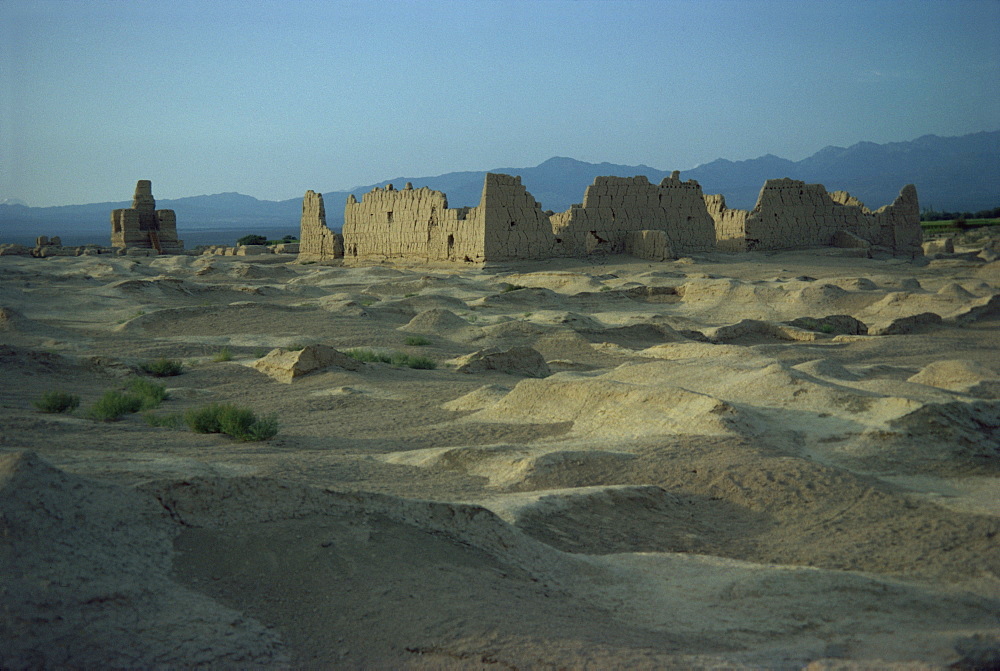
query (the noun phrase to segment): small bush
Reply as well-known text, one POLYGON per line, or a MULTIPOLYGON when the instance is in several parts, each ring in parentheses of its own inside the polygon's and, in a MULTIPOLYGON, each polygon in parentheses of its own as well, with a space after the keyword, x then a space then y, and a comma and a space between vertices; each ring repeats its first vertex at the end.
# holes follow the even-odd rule
POLYGON ((174 413, 163 415, 157 415, 151 412, 144 412, 142 416, 148 425, 154 427, 159 427, 175 429, 180 428, 183 420, 179 414, 174 413))
POLYGON ((183 364, 177 360, 173 360, 162 357, 153 361, 141 364, 140 367, 145 373, 158 377, 164 377, 180 375, 183 371, 183 364))
POLYGON ((232 354, 230 348, 227 346, 223 346, 219 351, 213 358, 213 362, 226 362, 232 360, 232 354))
POLYGON ((161 402, 167 399, 168 395, 165 386, 152 381, 146 378, 137 377, 129 380, 127 384, 126 389, 132 394, 140 397, 144 401, 141 410, 150 410, 159 406, 161 402))
POLYGON ((143 409, 145 399, 137 395, 124 393, 113 390, 105 393, 87 412, 87 418, 99 421, 116 421, 126 414, 135 413, 143 409))
POLYGON ((430 344, 430 340, 423 336, 415 335, 413 336, 407 336, 405 340, 405 344, 409 346, 426 346, 430 344))
POLYGON ((237 245, 263 245, 267 243, 267 237, 262 235, 249 234, 239 238, 236 242, 237 245))
POLYGON ((262 358, 268 354, 268 350, 260 349, 255 349, 253 354, 254 358, 258 359, 262 358))
POLYGON ((347 356, 363 362, 372 363, 385 363, 399 367, 407 367, 417 369, 435 369, 437 364, 434 360, 427 357, 414 356, 400 352, 381 353, 368 348, 355 348, 344 352, 347 356))
POLYGON ((414 292, 412 292, 404 294, 404 298, 408 298, 417 296, 418 294, 414 292))
POLYGON ((415 356, 402 353, 394 353, 391 357, 389 363, 394 366, 431 370, 435 369, 437 364, 434 360, 423 356, 415 356))
POLYGON ((515 291, 526 288, 523 286, 514 284, 506 283, 500 293, 506 293, 515 291))
POLYGON ((33 405, 42 412, 49 413, 59 413, 70 412, 80 406, 80 397, 76 395, 71 394, 60 391, 49 391, 42 394, 40 398, 33 402, 33 405))
POLYGON ((600 292, 607 292, 612 291, 612 288, 609 286, 605 286, 607 285, 600 287, 600 292))
POLYGON ((253 411, 230 404, 211 404, 202 408, 188 410, 183 419, 190 429, 199 433, 222 433, 242 442, 267 440, 277 434, 279 426, 277 417, 273 415, 263 418, 258 418, 253 411))

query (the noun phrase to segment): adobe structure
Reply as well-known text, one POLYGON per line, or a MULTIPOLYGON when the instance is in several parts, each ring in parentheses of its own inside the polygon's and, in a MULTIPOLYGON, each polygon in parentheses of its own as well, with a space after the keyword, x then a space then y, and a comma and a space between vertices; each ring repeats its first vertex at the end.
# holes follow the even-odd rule
POLYGON ((156 210, 150 180, 139 180, 136 185, 131 208, 123 209, 116 209, 111 212, 111 223, 112 227, 111 246, 121 249, 151 249, 161 254, 183 252, 183 241, 177 239, 176 224, 176 216, 174 210, 156 210))
POLYGON ((899 255, 920 255, 922 239, 919 205, 915 186, 911 184, 904 187, 894 202, 873 212, 845 191, 827 192, 822 185, 784 178, 767 180, 752 211, 727 209, 723 195, 705 196, 707 208, 715 223, 718 248, 723 251, 775 250, 821 246, 856 247, 881 247, 899 255))
POLYGON ((663 260, 693 253, 720 250, 733 252, 831 245, 854 247, 878 246, 902 254, 919 254, 921 237, 915 187, 907 185, 894 203, 873 213, 843 191, 828 194, 823 187, 787 179, 767 181, 754 211, 726 209, 723 196, 705 195, 695 180, 681 181, 677 171, 654 186, 646 177, 599 177, 586 189, 583 201, 560 213, 545 212, 516 176, 487 173, 478 207, 449 208, 446 194, 425 187, 415 190, 410 183, 398 191, 391 184, 365 193, 360 201, 352 194, 346 201, 342 237, 326 226, 322 195, 308 190, 303 201, 299 259, 319 261, 338 258, 363 262, 395 260, 476 263, 625 253, 651 260, 663 260))

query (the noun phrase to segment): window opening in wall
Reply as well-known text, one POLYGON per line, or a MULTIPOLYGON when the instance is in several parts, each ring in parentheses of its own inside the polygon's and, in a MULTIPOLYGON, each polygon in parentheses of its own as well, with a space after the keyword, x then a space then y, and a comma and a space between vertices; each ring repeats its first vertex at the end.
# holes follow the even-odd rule
POLYGON ((454 235, 450 234, 447 239, 447 251, 449 256, 453 255, 454 249, 454 235))
POLYGON ((393 221, 393 211, 389 211, 385 214, 387 214, 387 223, 392 223, 393 221))
POLYGON ((558 244, 560 244, 562 243, 562 239, 560 238, 555 238, 555 242, 558 244))
POLYGON ((510 227, 515 227, 517 222, 515 221, 510 221, 509 224, 510 227))

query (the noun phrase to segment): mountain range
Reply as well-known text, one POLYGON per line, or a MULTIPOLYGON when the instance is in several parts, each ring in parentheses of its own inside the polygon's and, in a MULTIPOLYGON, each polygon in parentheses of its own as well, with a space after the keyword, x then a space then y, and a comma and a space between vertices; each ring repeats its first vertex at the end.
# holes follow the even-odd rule
MULTIPOLYGON (((697 179, 706 194, 723 193, 730 208, 752 209, 766 179, 785 177, 824 184, 828 191, 846 190, 873 209, 892 202, 904 184, 915 183, 923 210, 974 211, 1000 206, 1000 130, 953 137, 924 136, 912 141, 881 144, 861 142, 846 148, 829 146, 798 162, 771 155, 740 161, 719 159, 682 172, 681 179, 697 179)), ((175 209, 181 238, 189 231, 220 230, 221 242, 231 242, 229 232, 276 234, 297 228, 301 211, 301 198, 267 202, 235 192, 156 201, 159 209, 175 209)), ((641 165, 594 164, 563 157, 553 157, 532 168, 495 168, 488 171, 520 175, 525 186, 545 209, 561 211, 582 200, 584 191, 597 175, 628 176, 645 175, 655 184, 672 172, 641 165)), ((64 240, 81 235, 109 236, 110 210, 131 206, 129 201, 38 208, 3 200, 0 204, 0 242, 20 241, 40 235, 62 235, 64 240)), ((416 189, 424 186, 447 193, 450 207, 475 206, 479 202, 485 171, 467 171, 428 177, 400 177, 346 191, 323 192, 330 227, 342 226, 343 204, 351 192, 360 198, 366 191, 392 183, 398 188, 410 181, 416 189)))

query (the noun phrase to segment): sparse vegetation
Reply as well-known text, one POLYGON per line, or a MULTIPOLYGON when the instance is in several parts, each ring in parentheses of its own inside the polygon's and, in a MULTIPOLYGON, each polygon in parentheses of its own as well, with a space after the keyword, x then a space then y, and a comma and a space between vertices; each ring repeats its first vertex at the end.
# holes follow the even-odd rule
POLYGON ((161 357, 158 359, 140 364, 140 368, 146 373, 158 377, 164 377, 180 375, 183 371, 183 364, 179 361, 161 357))
POLYGON ((268 351, 269 350, 259 349, 255 349, 253 354, 254 358, 258 359, 262 358, 267 355, 268 351))
POLYGON ((79 396, 56 390, 43 393, 44 394, 32 403, 40 411, 46 413, 64 413, 74 411, 80 404, 80 398, 79 396))
POLYGON ((415 356, 400 352, 379 352, 369 348, 356 348, 344 351, 347 356, 366 363, 386 363, 398 367, 406 367, 416 369, 436 369, 437 363, 431 358, 420 356, 415 356))
POLYGON ((192 431, 200 433, 222 433, 242 442, 251 442, 267 440, 278 433, 279 424, 276 415, 258 418, 252 410, 229 404, 211 404, 200 408, 189 410, 184 416, 184 421, 192 431))
POLYGON ((424 336, 416 335, 406 336, 405 344, 409 346, 426 346, 430 344, 430 340, 424 336))
POLYGON ((136 312, 124 318, 120 319, 117 323, 122 324, 146 314, 144 310, 137 310, 136 312))
POLYGON ((412 292, 404 294, 404 298, 408 298, 417 296, 418 294, 414 292, 412 292))
POLYGON ((612 288, 609 286, 604 285, 606 286, 602 286, 599 291, 602 292, 607 292, 612 291, 612 288))
POLYGON ((248 234, 236 240, 236 245, 263 245, 267 243, 267 237, 262 235, 248 234))
POLYGON ((173 413, 162 415, 158 415, 151 412, 144 412, 142 416, 148 425, 154 427, 158 427, 174 429, 180 428, 183 422, 181 415, 177 413, 173 413))
POLYGON ((109 390, 86 412, 87 417, 96 421, 116 421, 126 414, 139 412, 144 407, 144 398, 134 394, 130 394, 115 390, 109 390))
POLYGON ((139 397, 144 401, 141 410, 150 410, 159 406, 160 403, 168 398, 168 394, 164 385, 159 384, 146 378, 136 377, 129 380, 126 387, 128 392, 139 397))
POLYGON ((224 346, 214 355, 213 360, 215 362, 227 362, 232 360, 232 354, 230 349, 228 346, 224 346))
POLYGON ((361 305, 366 307, 372 305, 378 301, 375 299, 362 299, 360 302, 361 305))
POLYGON ((501 293, 506 293, 515 291, 526 288, 525 286, 514 284, 506 283, 502 289, 501 288, 501 293))

